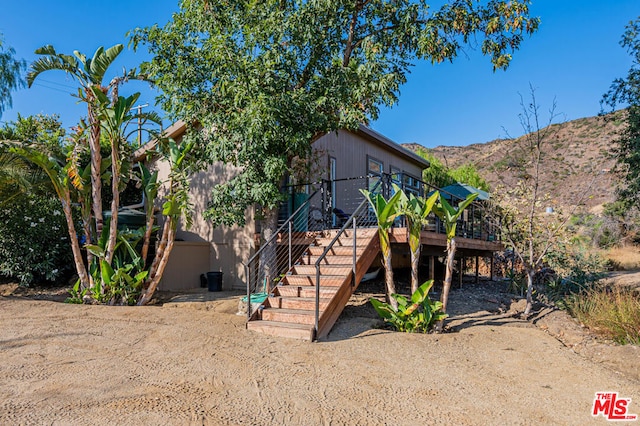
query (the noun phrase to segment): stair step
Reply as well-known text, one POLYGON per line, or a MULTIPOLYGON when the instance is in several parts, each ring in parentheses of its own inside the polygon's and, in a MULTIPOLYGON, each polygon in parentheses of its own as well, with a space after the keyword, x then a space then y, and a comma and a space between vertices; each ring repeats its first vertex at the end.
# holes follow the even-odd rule
MULTIPOLYGON (((352 272, 352 266, 342 265, 320 265, 320 275, 341 275, 346 276, 352 272)), ((316 268, 313 264, 311 265, 295 265, 294 270, 295 274, 306 275, 311 275, 315 276, 316 272, 316 268)))
MULTIPOLYGON (((283 282, 289 285, 300 286, 315 286, 316 278, 316 274, 310 275, 302 275, 287 275, 283 278, 283 282)), ((346 276, 344 275, 320 275, 320 286, 340 286, 345 282, 346 276)))
POLYGON ((272 321, 258 320, 256 321, 251 321, 247 323, 247 329, 269 335, 279 337, 295 338, 310 341, 314 338, 314 325, 300 324, 272 321))
MULTIPOLYGON (((275 288, 274 292, 278 295, 285 297, 294 297, 311 298, 315 298, 316 292, 315 286, 309 286, 283 285, 279 285, 275 288)), ((337 287, 320 287, 320 294, 321 298, 332 298, 337 291, 337 287)))
MULTIPOLYGON (((340 265, 344 266, 348 265, 352 265, 353 261, 353 257, 351 253, 350 255, 327 255, 321 262, 322 265, 340 265)), ((319 257, 318 255, 308 255, 302 257, 300 261, 301 265, 315 265, 315 263, 319 257)))
MULTIPOLYGON (((334 243, 333 247, 353 247, 353 238, 349 237, 342 236, 334 243)), ((371 236, 359 236, 356 240, 356 246, 358 247, 362 246, 365 247, 371 241, 371 236)), ((315 242, 317 246, 326 247, 332 242, 333 238, 316 238, 315 242)))
MULTIPOLYGON (((315 310, 315 297, 286 297, 277 296, 273 297, 269 297, 268 299, 269 309, 292 309, 315 310)), ((321 311, 325 310, 332 299, 330 298, 320 298, 319 308, 321 311)))
MULTIPOLYGON (((353 256, 353 246, 334 246, 329 250, 328 255, 344 255, 353 256)), ((308 249, 308 255, 313 255, 317 256, 321 255, 324 251, 326 247, 318 246, 310 246, 308 249)), ((359 256, 363 253, 366 247, 362 246, 357 246, 356 251, 356 255, 359 256)))
POLYGON ((275 321, 280 322, 313 325, 315 324, 315 310, 297 309, 264 309, 262 312, 262 321, 275 321))
MULTIPOLYGON (((369 237, 377 232, 377 228, 373 227, 374 228, 358 228, 356 232, 356 237, 369 237)), ((340 230, 332 230, 325 233, 322 237, 331 239, 335 237, 340 230)), ((353 234, 351 233, 353 232, 351 228, 348 228, 340 235, 351 238, 353 234)))

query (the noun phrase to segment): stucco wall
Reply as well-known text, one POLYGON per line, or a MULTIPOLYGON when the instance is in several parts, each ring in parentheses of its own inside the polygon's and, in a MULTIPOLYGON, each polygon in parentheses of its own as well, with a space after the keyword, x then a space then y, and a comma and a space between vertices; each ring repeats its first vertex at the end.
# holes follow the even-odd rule
MULTIPOLYGON (((255 226, 253 209, 249 209, 246 214, 246 226, 221 226, 214 228, 210 221, 204 218, 204 214, 211 189, 215 184, 227 181, 237 172, 235 168, 216 163, 207 170, 195 174, 190 181, 190 194, 193 207, 192 213, 193 225, 187 230, 184 221, 180 222, 176 237, 177 241, 198 242, 209 243, 209 260, 207 269, 200 271, 198 275, 208 271, 223 271, 223 289, 245 289, 244 270, 244 264, 254 252, 254 238, 255 226)), ((168 276, 180 276, 180 270, 187 270, 189 266, 175 261, 167 264, 168 276)), ((159 177, 165 179, 168 174, 168 164, 159 162, 154 165, 159 172, 159 177)), ((167 287, 171 284, 164 282, 167 287)))

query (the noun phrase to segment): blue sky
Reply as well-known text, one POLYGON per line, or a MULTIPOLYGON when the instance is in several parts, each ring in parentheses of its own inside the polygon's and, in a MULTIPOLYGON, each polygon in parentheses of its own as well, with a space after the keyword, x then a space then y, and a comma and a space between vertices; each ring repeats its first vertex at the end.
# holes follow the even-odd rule
MULTIPOLYGON (((390 109, 384 109, 371 127, 399 143, 416 142, 428 147, 440 145, 468 145, 522 133, 518 120, 520 94, 527 96, 530 84, 536 88, 536 95, 545 115, 555 97, 558 111, 568 120, 596 115, 600 110, 599 100, 614 78, 624 76, 631 65, 630 57, 618 44, 626 23, 640 16, 640 0, 533 0, 530 14, 542 17, 540 31, 524 41, 508 70, 493 72, 489 60, 476 51, 468 49, 452 63, 435 65, 420 63, 413 70, 401 91, 399 104, 390 109)), ((42 45, 53 44, 59 52, 71 53, 75 49, 91 56, 97 47, 127 42, 125 33, 133 28, 166 23, 177 8, 177 0, 92 0, 55 2, 40 0, 26 2, 3 2, 0 28, 5 44, 14 48, 18 56, 30 62, 37 57, 32 52, 42 45)), ((13 108, 3 114, 0 121, 13 121, 18 114, 59 113, 65 126, 72 126, 85 110, 70 95, 76 84, 61 72, 42 74, 31 89, 23 89, 13 93, 13 108)), ((125 51, 112 69, 118 70, 135 66, 148 57, 143 54, 125 51)), ((144 83, 127 84, 127 92, 142 91, 141 103, 153 104, 155 95, 144 83)))

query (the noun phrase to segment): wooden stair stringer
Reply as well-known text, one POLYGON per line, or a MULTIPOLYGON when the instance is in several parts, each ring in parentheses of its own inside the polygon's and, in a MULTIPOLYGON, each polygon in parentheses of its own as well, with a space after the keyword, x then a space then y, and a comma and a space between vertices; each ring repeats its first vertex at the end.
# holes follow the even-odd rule
POLYGON ((318 331, 316 335, 316 340, 325 337, 330 331, 344 309, 354 291, 358 288, 360 282, 369 268, 380 252, 379 238, 376 231, 371 237, 364 251, 358 256, 356 264, 356 274, 355 285, 352 285, 352 273, 350 273, 344 283, 338 290, 321 315, 319 321, 318 331))

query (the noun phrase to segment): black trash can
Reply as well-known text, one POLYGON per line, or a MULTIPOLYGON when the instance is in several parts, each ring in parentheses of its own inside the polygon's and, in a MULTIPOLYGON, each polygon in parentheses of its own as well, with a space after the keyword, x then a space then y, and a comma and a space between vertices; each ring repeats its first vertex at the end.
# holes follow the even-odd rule
POLYGON ((213 292, 222 291, 222 280, 223 272, 206 272, 206 276, 208 291, 213 292))

